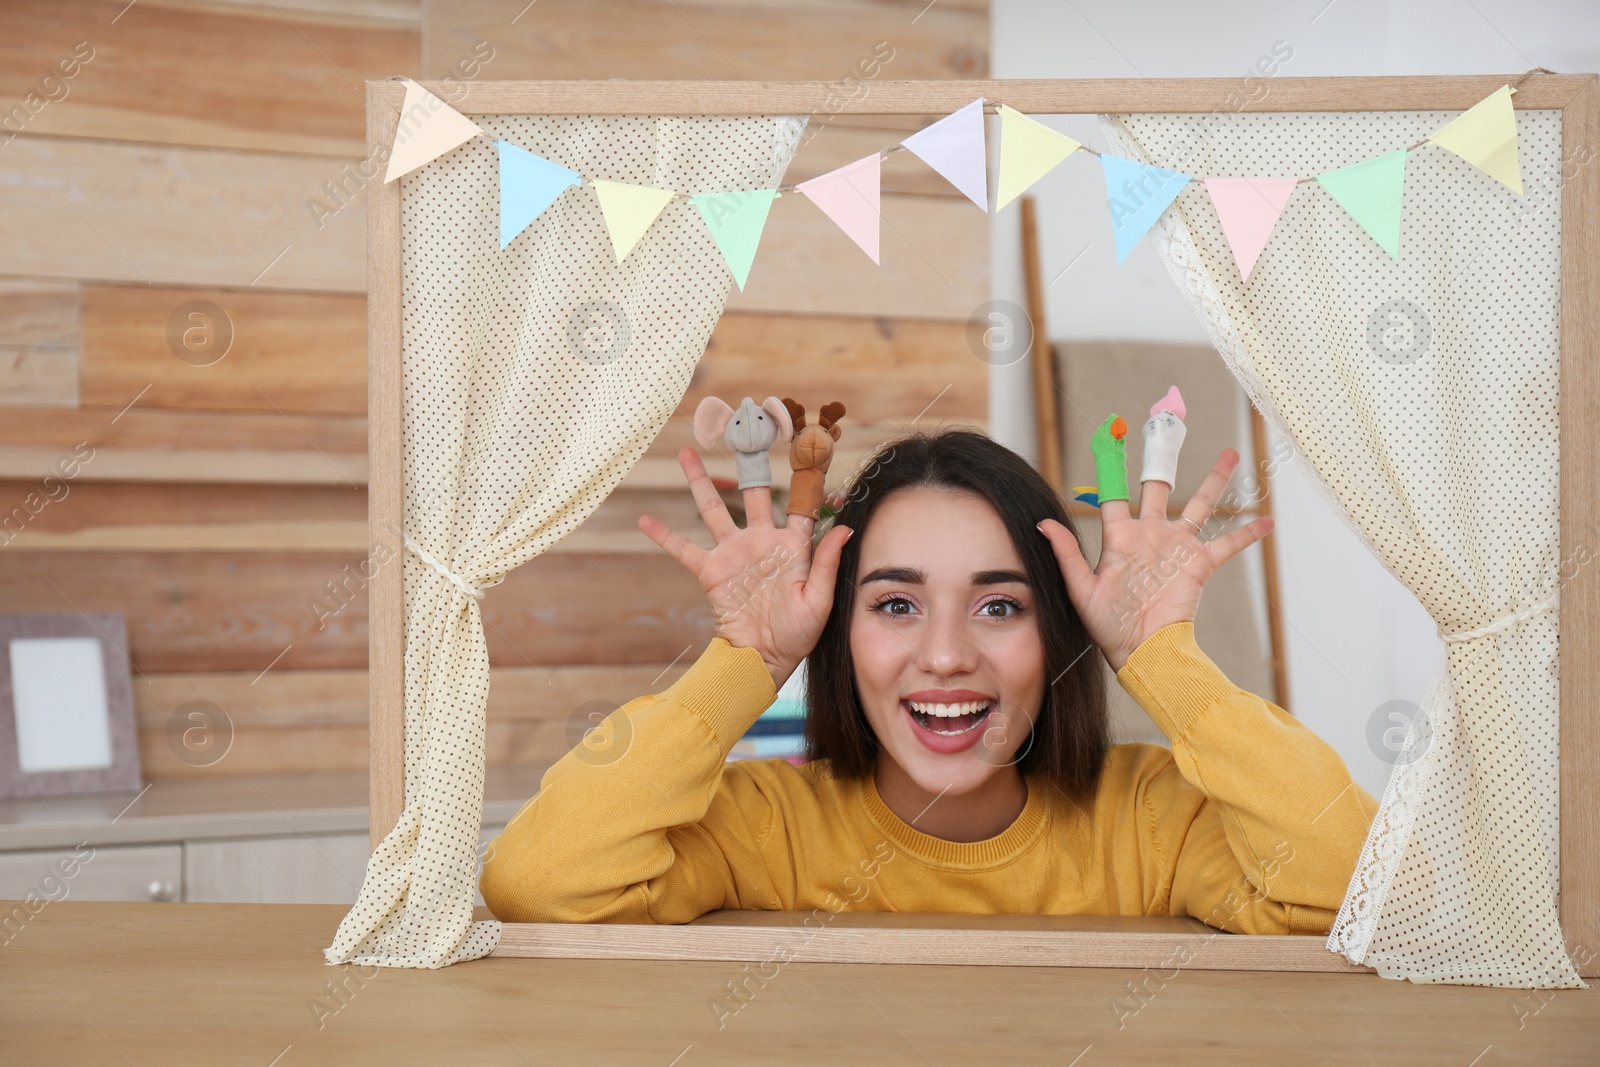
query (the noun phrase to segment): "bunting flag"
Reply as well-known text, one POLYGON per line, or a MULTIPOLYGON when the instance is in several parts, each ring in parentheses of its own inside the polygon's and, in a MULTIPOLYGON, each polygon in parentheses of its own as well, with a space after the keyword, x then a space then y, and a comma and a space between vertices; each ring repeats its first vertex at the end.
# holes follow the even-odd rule
POLYGON ((699 210, 739 287, 743 291, 772 201, 779 195, 776 189, 720 192, 695 195, 690 198, 699 210))
POLYGON ((1104 171, 1117 259, 1119 265, 1189 181, 1191 176, 1105 153, 1100 156, 1104 171))
POLYGON ((1405 164, 1409 149, 1402 149, 1317 175, 1317 180, 1350 215, 1395 259, 1399 259, 1400 226, 1405 164))
POLYGON ((1518 153, 1516 121, 1510 95, 1517 90, 1506 85, 1431 135, 1427 140, 1456 154, 1521 195, 1523 191, 1518 153))
POLYGON ((402 176, 452 150, 484 131, 439 98, 412 80, 405 79, 406 91, 387 166, 385 183, 402 176))
POLYGON ((983 210, 988 211, 987 188, 987 164, 984 137, 984 98, 980 98, 906 138, 900 144, 918 156, 983 210))
POLYGON ((1081 143, 1002 103, 997 109, 1001 118, 1001 145, 996 210, 1000 210, 1079 148, 1081 143))
POLYGON ((500 245, 503 250, 513 240, 569 186, 581 185, 582 179, 578 173, 501 139, 495 142, 498 150, 500 197, 500 245))
POLYGON ((1298 183, 1296 178, 1266 179, 1208 178, 1202 180, 1210 196, 1242 279, 1247 280, 1256 261, 1268 240, 1288 200, 1298 183))
POLYGON ((654 222, 666 205, 676 194, 672 191, 592 178, 589 183, 596 191, 614 251, 617 263, 621 263, 654 222))
POLYGON ((867 254, 875 264, 880 264, 880 204, 881 154, 876 153, 819 176, 797 184, 794 190, 809 199, 867 254))

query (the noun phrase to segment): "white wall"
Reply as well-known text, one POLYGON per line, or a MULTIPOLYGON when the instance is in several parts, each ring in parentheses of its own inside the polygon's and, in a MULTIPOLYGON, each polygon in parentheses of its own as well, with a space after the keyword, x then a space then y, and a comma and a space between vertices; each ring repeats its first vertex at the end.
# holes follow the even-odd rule
MULTIPOLYGON (((1600 72, 1600 4, 1593 0, 1403 0, 1391 4, 1370 0, 1232 0, 1228 3, 1156 0, 1130 5, 1114 0, 992 0, 992 73, 995 78, 1239 77, 1242 91, 1257 97, 1271 78, 1245 83, 1245 74, 1280 41, 1293 51, 1272 76, 1307 76, 1490 73, 1515 75, 1536 65, 1563 73, 1600 72)), ((1391 769, 1367 741, 1369 721, 1391 699, 1417 701, 1443 649, 1434 624, 1412 595, 1365 550, 1299 471, 1290 468, 1275 478, 1278 546, 1292 711, 1340 750, 1357 781, 1380 799, 1391 769)), ((1100 168, 1080 153, 1032 188, 1038 201, 1049 335, 1054 339, 1131 337, 1204 342, 1206 338, 1147 240, 1116 265, 1100 168)), ((1028 362, 992 369, 990 414, 993 435, 1032 459, 1036 454, 1028 362)), ((992 252, 994 298, 1024 304, 1018 210, 1015 202, 996 216, 992 252)), ((1046 117, 1048 124, 1098 149, 1105 146, 1094 115, 1046 117)), ((1259 568, 1259 545, 1228 564, 1259 568)), ((1068 431, 1087 438, 1094 428, 1068 422, 1068 431)))

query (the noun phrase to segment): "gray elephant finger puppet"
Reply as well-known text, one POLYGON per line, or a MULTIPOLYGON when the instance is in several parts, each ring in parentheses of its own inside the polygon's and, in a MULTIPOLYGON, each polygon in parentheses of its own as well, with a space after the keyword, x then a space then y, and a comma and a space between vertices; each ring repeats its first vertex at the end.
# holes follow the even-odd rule
POLYGON ((807 426, 805 408, 792 398, 785 397, 782 402, 788 410, 795 432, 790 448, 791 467, 793 472, 787 514, 807 516, 818 519, 824 495, 825 477, 833 456, 834 444, 842 435, 838 420, 845 414, 845 406, 837 401, 826 404, 819 410, 817 423, 807 426))
POLYGON ((702 447, 713 448, 717 435, 721 434, 727 447, 734 452, 740 490, 772 485, 769 449, 779 440, 787 442, 792 438, 794 430, 788 409, 776 396, 770 396, 759 406, 748 396, 736 410, 718 397, 707 396, 697 406, 693 419, 695 437, 702 447))

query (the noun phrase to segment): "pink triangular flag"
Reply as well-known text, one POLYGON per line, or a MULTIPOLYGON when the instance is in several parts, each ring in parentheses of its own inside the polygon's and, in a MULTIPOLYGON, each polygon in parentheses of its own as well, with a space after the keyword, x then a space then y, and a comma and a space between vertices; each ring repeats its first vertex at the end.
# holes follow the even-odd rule
POLYGON ((876 153, 819 176, 797 184, 794 190, 809 199, 845 232, 876 264, 880 264, 880 197, 881 155, 876 153))
POLYGON ((1290 196, 1299 181, 1295 178, 1265 179, 1231 178, 1208 178, 1203 180, 1212 201, 1243 280, 1247 280, 1290 196))
POLYGON ((987 162, 984 137, 984 98, 980 98, 904 139, 901 143, 949 181, 979 207, 987 212, 987 162))

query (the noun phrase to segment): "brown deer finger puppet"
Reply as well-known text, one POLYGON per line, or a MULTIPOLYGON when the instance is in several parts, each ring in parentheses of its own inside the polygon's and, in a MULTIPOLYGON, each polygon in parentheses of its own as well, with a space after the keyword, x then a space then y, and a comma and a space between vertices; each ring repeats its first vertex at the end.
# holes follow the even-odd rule
POLYGON ((846 413, 845 405, 837 401, 825 404, 818 413, 818 423, 807 426, 804 406, 786 396, 782 401, 790 416, 794 431, 790 446, 790 457, 793 474, 786 514, 819 518, 826 474, 833 455, 834 444, 842 434, 837 421, 846 413))

